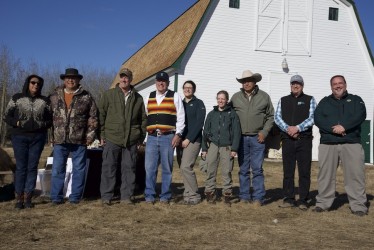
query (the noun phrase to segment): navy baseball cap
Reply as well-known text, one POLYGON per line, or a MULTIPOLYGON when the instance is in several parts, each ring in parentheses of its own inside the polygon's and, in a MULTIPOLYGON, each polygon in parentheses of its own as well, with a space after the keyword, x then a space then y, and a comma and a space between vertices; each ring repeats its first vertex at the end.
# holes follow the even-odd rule
POLYGON ((166 72, 162 71, 160 72, 158 72, 156 76, 156 80, 159 80, 169 82, 169 76, 166 72))

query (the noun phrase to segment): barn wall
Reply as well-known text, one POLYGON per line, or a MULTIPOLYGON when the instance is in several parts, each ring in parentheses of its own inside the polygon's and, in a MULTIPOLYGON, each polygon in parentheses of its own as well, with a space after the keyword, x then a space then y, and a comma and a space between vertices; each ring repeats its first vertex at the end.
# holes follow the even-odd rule
MULTIPOLYGON (((182 66, 179 70, 179 92, 182 93, 182 85, 184 81, 191 79, 197 84, 196 96, 204 101, 208 112, 216 105, 215 97, 217 92, 223 89, 229 91, 230 97, 242 87, 235 78, 240 78, 243 70, 248 69, 262 74, 263 80, 258 84, 261 89, 269 93, 275 109, 280 97, 289 94, 289 80, 292 75, 297 73, 303 76, 305 83, 304 92, 315 97, 317 102, 330 93, 329 79, 336 74, 343 74, 346 78, 348 86, 348 91, 361 96, 367 105, 367 120, 372 120, 373 114, 373 103, 374 79, 373 66, 370 60, 362 35, 358 30, 358 25, 353 9, 339 1, 327 0, 303 0, 304 6, 309 6, 305 14, 312 18, 308 23, 300 26, 300 30, 291 34, 283 31, 278 32, 278 40, 272 34, 268 44, 274 43, 272 47, 280 46, 280 50, 260 50, 258 46, 259 30, 264 29, 258 18, 259 8, 264 0, 257 1, 241 1, 240 9, 228 8, 228 1, 219 1, 211 6, 201 26, 182 61, 182 66), (339 21, 332 21, 328 20, 329 7, 339 8, 339 21), (284 72, 281 65, 285 57, 289 66, 289 72, 284 72), (301 53, 299 46, 304 43, 308 45, 306 49, 309 53, 301 53), (298 45, 295 41, 299 33, 302 42, 298 45), (298 53, 288 53, 289 48, 298 53)), ((289 17, 294 16, 295 8, 295 0, 272 0, 276 3, 286 1, 289 7, 289 17)), ((317 159, 319 137, 318 130, 314 128, 315 137, 313 151, 313 160, 317 159)), ((156 88, 152 85, 140 91, 142 95, 146 95, 156 88)), ((370 143, 372 146, 372 135, 370 143)))

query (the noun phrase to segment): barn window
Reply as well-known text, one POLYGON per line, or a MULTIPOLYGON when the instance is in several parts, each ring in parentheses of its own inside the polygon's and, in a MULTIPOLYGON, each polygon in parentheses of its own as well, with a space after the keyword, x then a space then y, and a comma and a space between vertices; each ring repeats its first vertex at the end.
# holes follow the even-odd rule
POLYGON ((241 0, 230 0, 229 3, 229 7, 231 8, 235 8, 239 9, 240 1, 241 0))
POLYGON ((329 10, 329 20, 338 21, 338 17, 339 9, 337 8, 330 7, 329 10))

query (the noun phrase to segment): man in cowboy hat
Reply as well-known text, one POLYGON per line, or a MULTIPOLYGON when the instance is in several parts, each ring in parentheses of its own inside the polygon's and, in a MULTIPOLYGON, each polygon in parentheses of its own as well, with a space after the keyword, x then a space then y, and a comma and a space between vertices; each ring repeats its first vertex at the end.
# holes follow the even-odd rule
POLYGON ((240 79, 236 78, 238 82, 242 84, 240 91, 234 94, 231 100, 232 105, 235 109, 238 115, 241 124, 242 134, 238 155, 238 159, 240 168, 239 173, 240 190, 239 197, 242 203, 247 203, 253 202, 254 206, 262 206, 264 201, 265 191, 263 169, 262 167, 265 154, 265 140, 274 123, 274 109, 269 95, 265 92, 259 89, 256 83, 261 81, 262 77, 259 73, 253 73, 249 70, 244 70, 240 79), (252 172, 252 182, 253 194, 250 193, 251 180, 250 172, 252 172))
POLYGON ((78 73, 78 69, 68 68, 60 77, 64 82, 61 86, 57 87, 50 97, 53 116, 53 130, 52 141, 54 145, 53 156, 51 195, 52 203, 56 205, 63 203, 63 192, 66 169, 66 163, 69 155, 71 152, 73 165, 72 180, 72 191, 69 197, 70 204, 78 204, 82 196, 85 179, 87 146, 93 142, 96 136, 96 130, 98 127, 98 114, 95 102, 91 94, 80 85, 80 80, 84 77, 78 73))

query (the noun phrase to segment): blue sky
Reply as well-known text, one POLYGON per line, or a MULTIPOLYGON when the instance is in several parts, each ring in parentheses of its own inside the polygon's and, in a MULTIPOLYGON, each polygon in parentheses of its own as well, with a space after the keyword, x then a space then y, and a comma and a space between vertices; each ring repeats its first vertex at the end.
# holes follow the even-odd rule
MULTIPOLYGON (((118 70, 122 63, 171 22, 196 2, 196 0, 56 0, 0 0, 0 43, 8 46, 14 56, 21 59, 25 62, 34 61, 40 64, 50 65, 57 64, 63 69, 69 66, 91 65, 98 68, 104 68, 108 70, 118 70)), ((374 8, 374 0, 356 0, 356 4, 371 48, 374 53, 374 16, 371 12, 374 8)))

